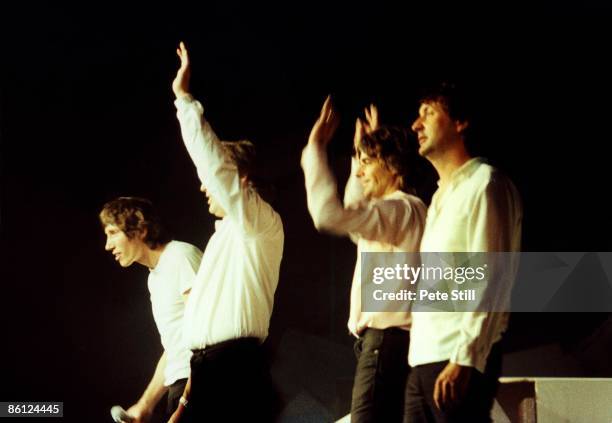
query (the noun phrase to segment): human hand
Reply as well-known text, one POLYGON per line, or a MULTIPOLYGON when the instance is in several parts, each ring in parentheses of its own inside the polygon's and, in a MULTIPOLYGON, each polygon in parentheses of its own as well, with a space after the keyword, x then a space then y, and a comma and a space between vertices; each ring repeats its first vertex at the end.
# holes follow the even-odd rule
POLYGON ((365 132, 369 134, 373 132, 379 128, 379 120, 378 109, 374 104, 370 104, 369 108, 365 108, 365 112, 366 120, 364 126, 365 132))
POLYGON ((145 423, 149 421, 152 415, 152 411, 140 403, 136 403, 127 409, 126 412, 129 415, 133 417, 133 420, 130 420, 130 423, 145 423))
POLYGON ((330 142, 339 123, 339 119, 333 108, 331 101, 331 96, 328 95, 322 107, 321 112, 310 133, 308 142, 317 145, 325 147, 330 142))
POLYGON ((179 98, 189 94, 190 67, 190 63, 188 53, 185 44, 181 41, 178 48, 177 48, 176 52, 180 59, 181 63, 175 78, 172 83, 172 89, 176 97, 179 98))
POLYGON ((370 106, 365 108, 365 121, 357 117, 354 138, 354 146, 355 152, 357 152, 362 139, 365 134, 369 134, 373 132, 379 128, 379 122, 378 109, 374 104, 370 104, 370 106))
POLYGON ((437 408, 441 410, 450 408, 458 403, 465 397, 472 371, 472 367, 464 366, 455 363, 449 362, 438 376, 435 382, 433 396, 434 402, 437 408))

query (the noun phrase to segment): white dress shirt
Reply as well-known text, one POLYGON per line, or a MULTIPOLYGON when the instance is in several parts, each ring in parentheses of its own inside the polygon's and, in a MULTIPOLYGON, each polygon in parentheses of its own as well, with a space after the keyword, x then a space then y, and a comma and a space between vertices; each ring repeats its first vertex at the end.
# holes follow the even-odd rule
POLYGON ((353 157, 350 175, 345 192, 345 206, 341 204, 338 196, 336 180, 329 168, 326 148, 309 143, 303 150, 301 163, 304 170, 308 209, 317 229, 339 235, 349 235, 357 245, 357 261, 354 272, 351 290, 350 314, 348 324, 349 331, 357 337, 366 328, 386 329, 392 327, 397 327, 408 330, 411 323, 410 312, 406 303, 406 311, 367 312, 362 311, 361 290, 361 252, 418 252, 426 215, 426 206, 419 198, 398 190, 379 199, 369 200, 364 199, 356 176, 358 161, 353 157))
POLYGON ((224 341, 244 337, 256 337, 263 341, 267 336, 282 255, 284 236, 281 218, 251 187, 241 183, 237 167, 226 155, 217 137, 204 117, 202 105, 188 95, 175 101, 183 139, 188 152, 196 167, 200 179, 210 194, 227 214, 223 219, 215 223, 215 230, 206 247, 185 311, 184 335, 189 348, 195 350, 224 341))
MULTIPOLYGON (((421 252, 520 252, 522 209, 519 194, 510 180, 495 169, 478 158, 472 158, 453 173, 447 185, 435 193, 428 211, 425 230, 421 243, 421 252)), ((409 354, 409 364, 413 366, 447 360, 461 365, 474 367, 483 373, 492 344, 499 340, 507 326, 508 312, 422 312, 414 311, 409 354)), ((487 289, 504 289, 510 291, 516 274, 518 261, 512 266, 503 266, 497 269, 488 268, 489 278, 487 289)))

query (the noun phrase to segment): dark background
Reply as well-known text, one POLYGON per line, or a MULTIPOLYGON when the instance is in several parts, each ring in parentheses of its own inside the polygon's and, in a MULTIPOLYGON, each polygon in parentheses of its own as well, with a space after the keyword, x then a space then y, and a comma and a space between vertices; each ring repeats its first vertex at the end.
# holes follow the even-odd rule
MULTIPOLYGON (((74 8, 28 3, 19 10, 1 10, 2 47, 0 123, 1 149, 1 206, 2 356, 0 401, 64 401, 66 421, 110 421, 108 411, 115 402, 127 406, 138 399, 162 350, 151 314, 144 267, 121 269, 103 249, 105 240, 96 215, 104 202, 121 194, 150 197, 167 217, 178 238, 203 248, 214 227, 193 168, 180 139, 170 85, 177 68, 176 45, 183 39, 190 49, 193 67, 192 92, 205 105, 207 117, 222 139, 250 138, 257 146, 263 177, 275 186, 277 209, 285 221, 285 250, 268 344, 276 379, 292 413, 334 418, 347 414, 354 361, 346 324, 355 248, 348 240, 317 234, 307 213, 299 154, 326 94, 331 93, 344 120, 332 148, 332 163, 342 183, 348 172, 351 133, 355 117, 370 102, 378 103, 383 122, 408 126, 416 116, 418 90, 433 79, 448 78, 468 82, 480 111, 482 152, 510 175, 524 198, 524 251, 611 251, 609 210, 610 74, 611 9, 588 4, 498 5, 494 7, 400 6, 354 2, 333 6, 315 1, 269 5, 221 1, 197 4, 132 7, 88 4, 74 8)), ((612 335, 607 314, 529 314, 515 314, 506 341, 505 375, 612 377, 609 359, 612 335)))

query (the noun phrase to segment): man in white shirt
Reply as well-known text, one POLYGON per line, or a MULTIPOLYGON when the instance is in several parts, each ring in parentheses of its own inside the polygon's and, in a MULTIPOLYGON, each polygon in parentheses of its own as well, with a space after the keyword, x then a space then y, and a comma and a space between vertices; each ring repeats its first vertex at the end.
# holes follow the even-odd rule
POLYGON ((164 350, 151 381, 137 403, 128 408, 127 413, 134 417, 136 423, 149 421, 156 405, 167 390, 168 396, 166 411, 169 417, 178 406, 178 401, 184 390, 189 373, 190 350, 183 344, 182 333, 183 316, 187 297, 200 264, 202 254, 200 250, 191 244, 170 240, 151 202, 145 199, 133 197, 120 197, 105 204, 99 216, 107 238, 105 249, 112 253, 122 267, 128 267, 136 262, 149 268, 148 285, 154 319, 158 329, 164 350))
MULTIPOLYGON (((403 131, 392 128, 380 128, 364 133, 364 126, 358 118, 355 136, 355 154, 345 194, 345 206, 341 204, 337 191, 336 181, 328 165, 326 148, 337 126, 337 119, 328 97, 312 130, 307 144, 302 153, 302 167, 304 171, 308 208, 317 229, 338 235, 349 235, 357 243, 357 261, 352 282, 350 315, 348 324, 349 330, 356 338, 355 351, 358 359, 352 395, 351 422, 398 422, 402 421, 404 389, 408 372, 407 359, 411 319, 407 303, 404 310, 380 311, 365 311, 362 306, 361 264, 362 252, 418 252, 427 209, 420 199, 403 191, 406 182, 411 183, 411 173, 415 170, 408 161, 412 155, 412 160, 421 160, 416 153, 416 147, 411 152, 403 131)), ((368 114, 367 127, 377 126, 376 110, 372 107, 368 114)))
POLYGON ((208 200, 210 213, 221 219, 215 223, 215 232, 207 244, 185 312, 184 335, 189 348, 194 352, 191 362, 191 374, 182 402, 172 418, 177 421, 184 411, 195 421, 273 421, 274 394, 266 361, 260 345, 267 336, 279 274, 284 238, 282 222, 278 214, 258 193, 249 181, 249 167, 253 145, 247 142, 235 143, 221 143, 204 117, 202 105, 189 94, 189 56, 182 42, 176 51, 182 63, 172 84, 183 141, 194 164, 208 200))
MULTIPOLYGON (((426 225, 421 244, 422 259, 429 252, 516 252, 520 250, 522 207, 518 193, 510 180, 479 158, 472 158, 466 147, 466 134, 473 122, 466 95, 452 84, 443 84, 422 99, 418 117, 411 127, 418 137, 420 154, 432 163, 439 175, 438 187, 428 211, 426 225)), ((489 309, 466 312, 433 312, 413 310, 413 321, 409 359, 412 370, 407 383, 404 422, 488 422, 501 368, 501 352, 498 342, 507 325, 508 313, 489 309)), ((495 295, 508 296, 516 273, 516 265, 496 267, 493 263, 488 270, 489 276, 486 290, 497 289, 495 295)))

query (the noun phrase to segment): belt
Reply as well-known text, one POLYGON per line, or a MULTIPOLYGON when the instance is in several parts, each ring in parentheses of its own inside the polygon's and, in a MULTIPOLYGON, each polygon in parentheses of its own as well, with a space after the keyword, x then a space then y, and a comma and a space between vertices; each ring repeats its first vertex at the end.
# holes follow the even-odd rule
POLYGON ((205 356, 212 353, 227 349, 239 347, 254 346, 259 346, 260 342, 259 338, 253 337, 247 337, 245 338, 240 338, 232 339, 224 341, 214 344, 208 346, 202 349, 198 349, 192 350, 194 356, 205 356))

